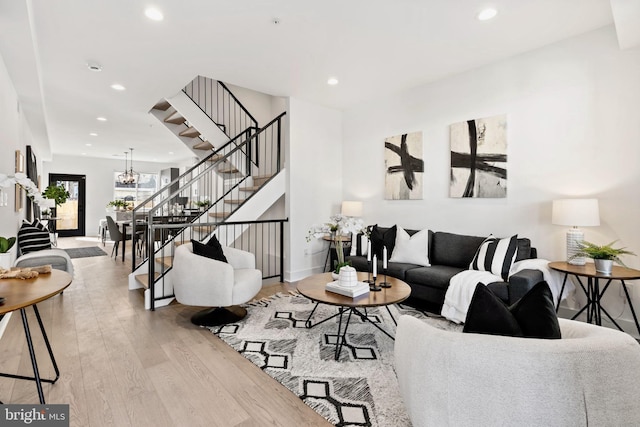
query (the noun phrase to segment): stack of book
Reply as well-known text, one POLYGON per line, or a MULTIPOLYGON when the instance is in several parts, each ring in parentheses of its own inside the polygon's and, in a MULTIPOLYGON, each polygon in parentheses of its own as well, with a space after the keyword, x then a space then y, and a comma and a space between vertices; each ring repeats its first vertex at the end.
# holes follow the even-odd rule
POLYGON ((340 285, 339 281, 335 281, 326 284, 326 289, 327 291, 354 298, 361 295, 365 294, 369 292, 369 283, 359 282, 354 286, 346 286, 340 285))

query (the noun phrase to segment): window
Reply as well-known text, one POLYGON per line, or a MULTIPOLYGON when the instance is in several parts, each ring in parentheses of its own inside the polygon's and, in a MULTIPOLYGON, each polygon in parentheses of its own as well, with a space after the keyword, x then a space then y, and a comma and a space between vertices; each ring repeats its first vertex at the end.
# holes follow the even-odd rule
POLYGON ((123 184, 118 181, 118 177, 121 172, 114 172, 114 200, 121 200, 132 201, 135 206, 153 195, 157 191, 158 173, 141 173, 136 183, 130 184, 123 184))

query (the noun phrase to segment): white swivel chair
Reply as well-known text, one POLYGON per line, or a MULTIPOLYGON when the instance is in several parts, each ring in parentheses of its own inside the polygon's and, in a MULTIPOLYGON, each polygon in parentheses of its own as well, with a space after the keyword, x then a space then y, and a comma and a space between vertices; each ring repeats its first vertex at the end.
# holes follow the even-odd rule
POLYGON ((431 426, 474 426, 491 425, 514 426, 639 426, 640 420, 640 345, 628 334, 612 329, 559 318, 562 339, 518 338, 441 330, 413 317, 401 316, 398 323, 395 345, 395 365, 401 394, 414 427, 431 426))
POLYGON ((245 317, 247 312, 244 308, 235 306, 249 301, 260 291, 262 284, 262 275, 260 270, 255 269, 255 257, 252 253, 229 247, 221 247, 228 263, 194 254, 191 243, 181 244, 176 248, 171 272, 176 300, 184 305, 214 307, 199 312, 192 316, 191 322, 200 326, 215 326, 237 321, 245 317))

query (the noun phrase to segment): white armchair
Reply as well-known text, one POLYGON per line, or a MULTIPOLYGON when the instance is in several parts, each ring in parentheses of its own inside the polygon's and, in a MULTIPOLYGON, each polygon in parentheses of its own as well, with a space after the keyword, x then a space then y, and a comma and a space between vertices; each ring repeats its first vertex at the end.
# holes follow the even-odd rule
POLYGON ((559 319, 563 339, 553 340, 510 337, 464 333, 437 329, 420 320, 403 315, 398 322, 395 345, 395 362, 400 391, 414 427, 433 426, 478 426, 482 425, 535 426, 640 425, 640 346, 631 336, 619 331, 580 322, 559 319))
POLYGON ((194 254, 191 242, 176 247, 171 274, 176 300, 185 305, 214 307, 194 314, 191 319, 193 323, 202 326, 214 326, 232 322, 242 319, 246 314, 246 309, 234 305, 245 303, 250 300, 260 291, 262 284, 262 275, 260 270, 255 269, 255 256, 251 253, 230 247, 223 247, 223 251, 228 263, 194 254))

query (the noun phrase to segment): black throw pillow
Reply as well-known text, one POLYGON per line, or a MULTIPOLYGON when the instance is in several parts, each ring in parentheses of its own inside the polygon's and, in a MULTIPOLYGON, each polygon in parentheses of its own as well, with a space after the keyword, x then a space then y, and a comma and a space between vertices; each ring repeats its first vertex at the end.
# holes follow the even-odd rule
POLYGON ((18 245, 22 254, 38 251, 51 248, 51 245, 49 233, 24 222, 18 232, 18 245))
POLYGON ((378 260, 382 260, 383 254, 383 249, 386 245, 389 259, 391 256, 395 245, 397 225, 384 230, 376 225, 374 225, 370 236, 372 251, 372 256, 376 255, 378 260))
POLYGON ((530 290, 518 301, 510 307, 510 311, 518 322, 522 330, 525 337, 538 338, 557 339, 561 339, 561 332, 556 313, 551 290, 546 282, 542 281, 537 284, 530 290))
POLYGON ((494 293, 481 283, 477 283, 467 314, 463 330, 466 333, 475 333, 519 337, 523 337, 523 333, 517 321, 511 313, 508 306, 497 297, 494 293))
POLYGON ((537 284, 516 303, 509 307, 503 302, 485 286, 479 283, 476 287, 467 315, 463 332, 511 336, 530 338, 561 339, 561 333, 550 288, 546 282, 542 281, 537 284))
POLYGON ((221 247, 217 248, 212 246, 209 246, 198 241, 192 239, 191 241, 194 254, 207 257, 215 260, 220 261, 227 263, 228 262, 222 251, 221 247))

